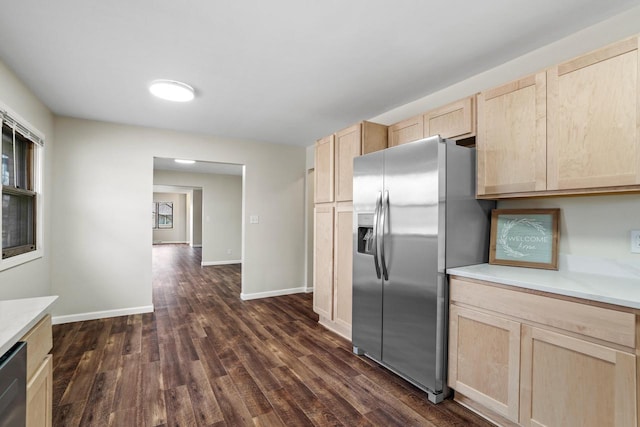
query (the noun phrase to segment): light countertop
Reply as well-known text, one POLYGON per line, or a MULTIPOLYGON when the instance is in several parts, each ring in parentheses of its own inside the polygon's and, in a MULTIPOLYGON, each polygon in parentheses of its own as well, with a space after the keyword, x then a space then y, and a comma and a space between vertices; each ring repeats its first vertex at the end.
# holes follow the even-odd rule
POLYGON ((41 297, 7 300, 0 301, 0 357, 8 350, 34 326, 44 317, 58 297, 56 296, 41 297))
POLYGON ((506 266, 483 264, 448 269, 446 273, 453 275, 552 293, 633 308, 640 309, 640 263, 635 263, 593 258, 567 256, 560 258, 560 265, 558 271, 506 266))

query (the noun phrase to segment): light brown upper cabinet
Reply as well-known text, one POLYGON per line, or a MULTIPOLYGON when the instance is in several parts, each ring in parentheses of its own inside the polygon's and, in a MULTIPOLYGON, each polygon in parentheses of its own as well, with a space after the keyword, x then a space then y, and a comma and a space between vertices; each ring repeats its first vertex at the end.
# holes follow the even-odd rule
POLYGON ((468 138, 476 135, 476 123, 475 110, 476 96, 474 95, 425 113, 423 117, 424 130, 423 135, 425 137, 439 135, 443 138, 454 139, 454 140, 468 138))
POLYGON ((579 57, 536 74, 482 93, 478 96, 477 169, 478 197, 501 198, 572 194, 589 194, 640 190, 640 57, 638 53, 639 37, 633 37, 579 57))
POLYGON ((542 72, 478 94, 478 131, 476 140, 477 154, 477 195, 485 195, 546 190, 546 74, 542 72))
POLYGON ((389 147, 391 147, 418 140, 423 138, 424 126, 423 115, 419 115, 392 125, 388 129, 388 137, 389 147))
POLYGON ((334 202, 334 136, 332 135, 321 139, 316 142, 315 149, 315 203, 334 202))
POLYGON ((638 84, 639 72, 638 36, 617 43, 549 69, 547 74, 548 84, 548 123, 547 190, 563 190, 606 187, 631 186, 640 184, 640 89, 638 84))
POLYGON ((443 138, 458 140, 471 137, 476 135, 476 95, 459 100, 417 116, 410 118, 389 126, 389 147, 395 146, 414 141, 430 136, 439 135, 443 138))
POLYGON ((351 201, 353 198, 353 159, 358 156, 383 149, 387 147, 387 126, 364 121, 340 131, 335 134, 335 175, 334 179, 335 187, 335 201, 351 201))

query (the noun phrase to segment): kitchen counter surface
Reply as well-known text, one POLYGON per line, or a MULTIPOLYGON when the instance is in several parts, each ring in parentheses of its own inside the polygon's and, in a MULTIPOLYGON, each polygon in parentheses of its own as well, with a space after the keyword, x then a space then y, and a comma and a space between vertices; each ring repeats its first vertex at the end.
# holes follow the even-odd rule
POLYGON ((634 263, 609 260, 580 258, 579 257, 560 259, 560 267, 558 271, 484 264, 453 268, 447 270, 447 274, 535 290, 638 309, 640 309, 640 266, 634 263))
POLYGON ((44 317, 58 297, 56 296, 41 297, 7 300, 0 301, 0 357, 8 350, 34 326, 44 317))

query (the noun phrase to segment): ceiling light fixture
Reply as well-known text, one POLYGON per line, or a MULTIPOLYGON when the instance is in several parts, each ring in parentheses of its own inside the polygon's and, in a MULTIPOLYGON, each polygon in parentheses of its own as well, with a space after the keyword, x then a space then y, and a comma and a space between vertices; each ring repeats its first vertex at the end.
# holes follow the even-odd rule
POLYGON ((151 82, 149 89, 152 94, 162 99, 177 102, 187 102, 194 99, 194 89, 190 86, 184 83, 178 81, 162 79, 158 79, 151 82))
POLYGON ((195 160, 179 159, 175 159, 173 160, 177 163, 186 164, 194 164, 195 162, 195 160))

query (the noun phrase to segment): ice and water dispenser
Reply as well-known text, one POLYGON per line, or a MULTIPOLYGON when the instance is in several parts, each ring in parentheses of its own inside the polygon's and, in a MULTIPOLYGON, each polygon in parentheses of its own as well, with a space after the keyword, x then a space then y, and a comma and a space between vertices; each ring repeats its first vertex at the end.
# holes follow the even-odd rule
POLYGON ((375 251, 375 241, 374 218, 374 213, 359 213, 357 216, 358 231, 357 246, 357 252, 365 254, 374 255, 375 251))

